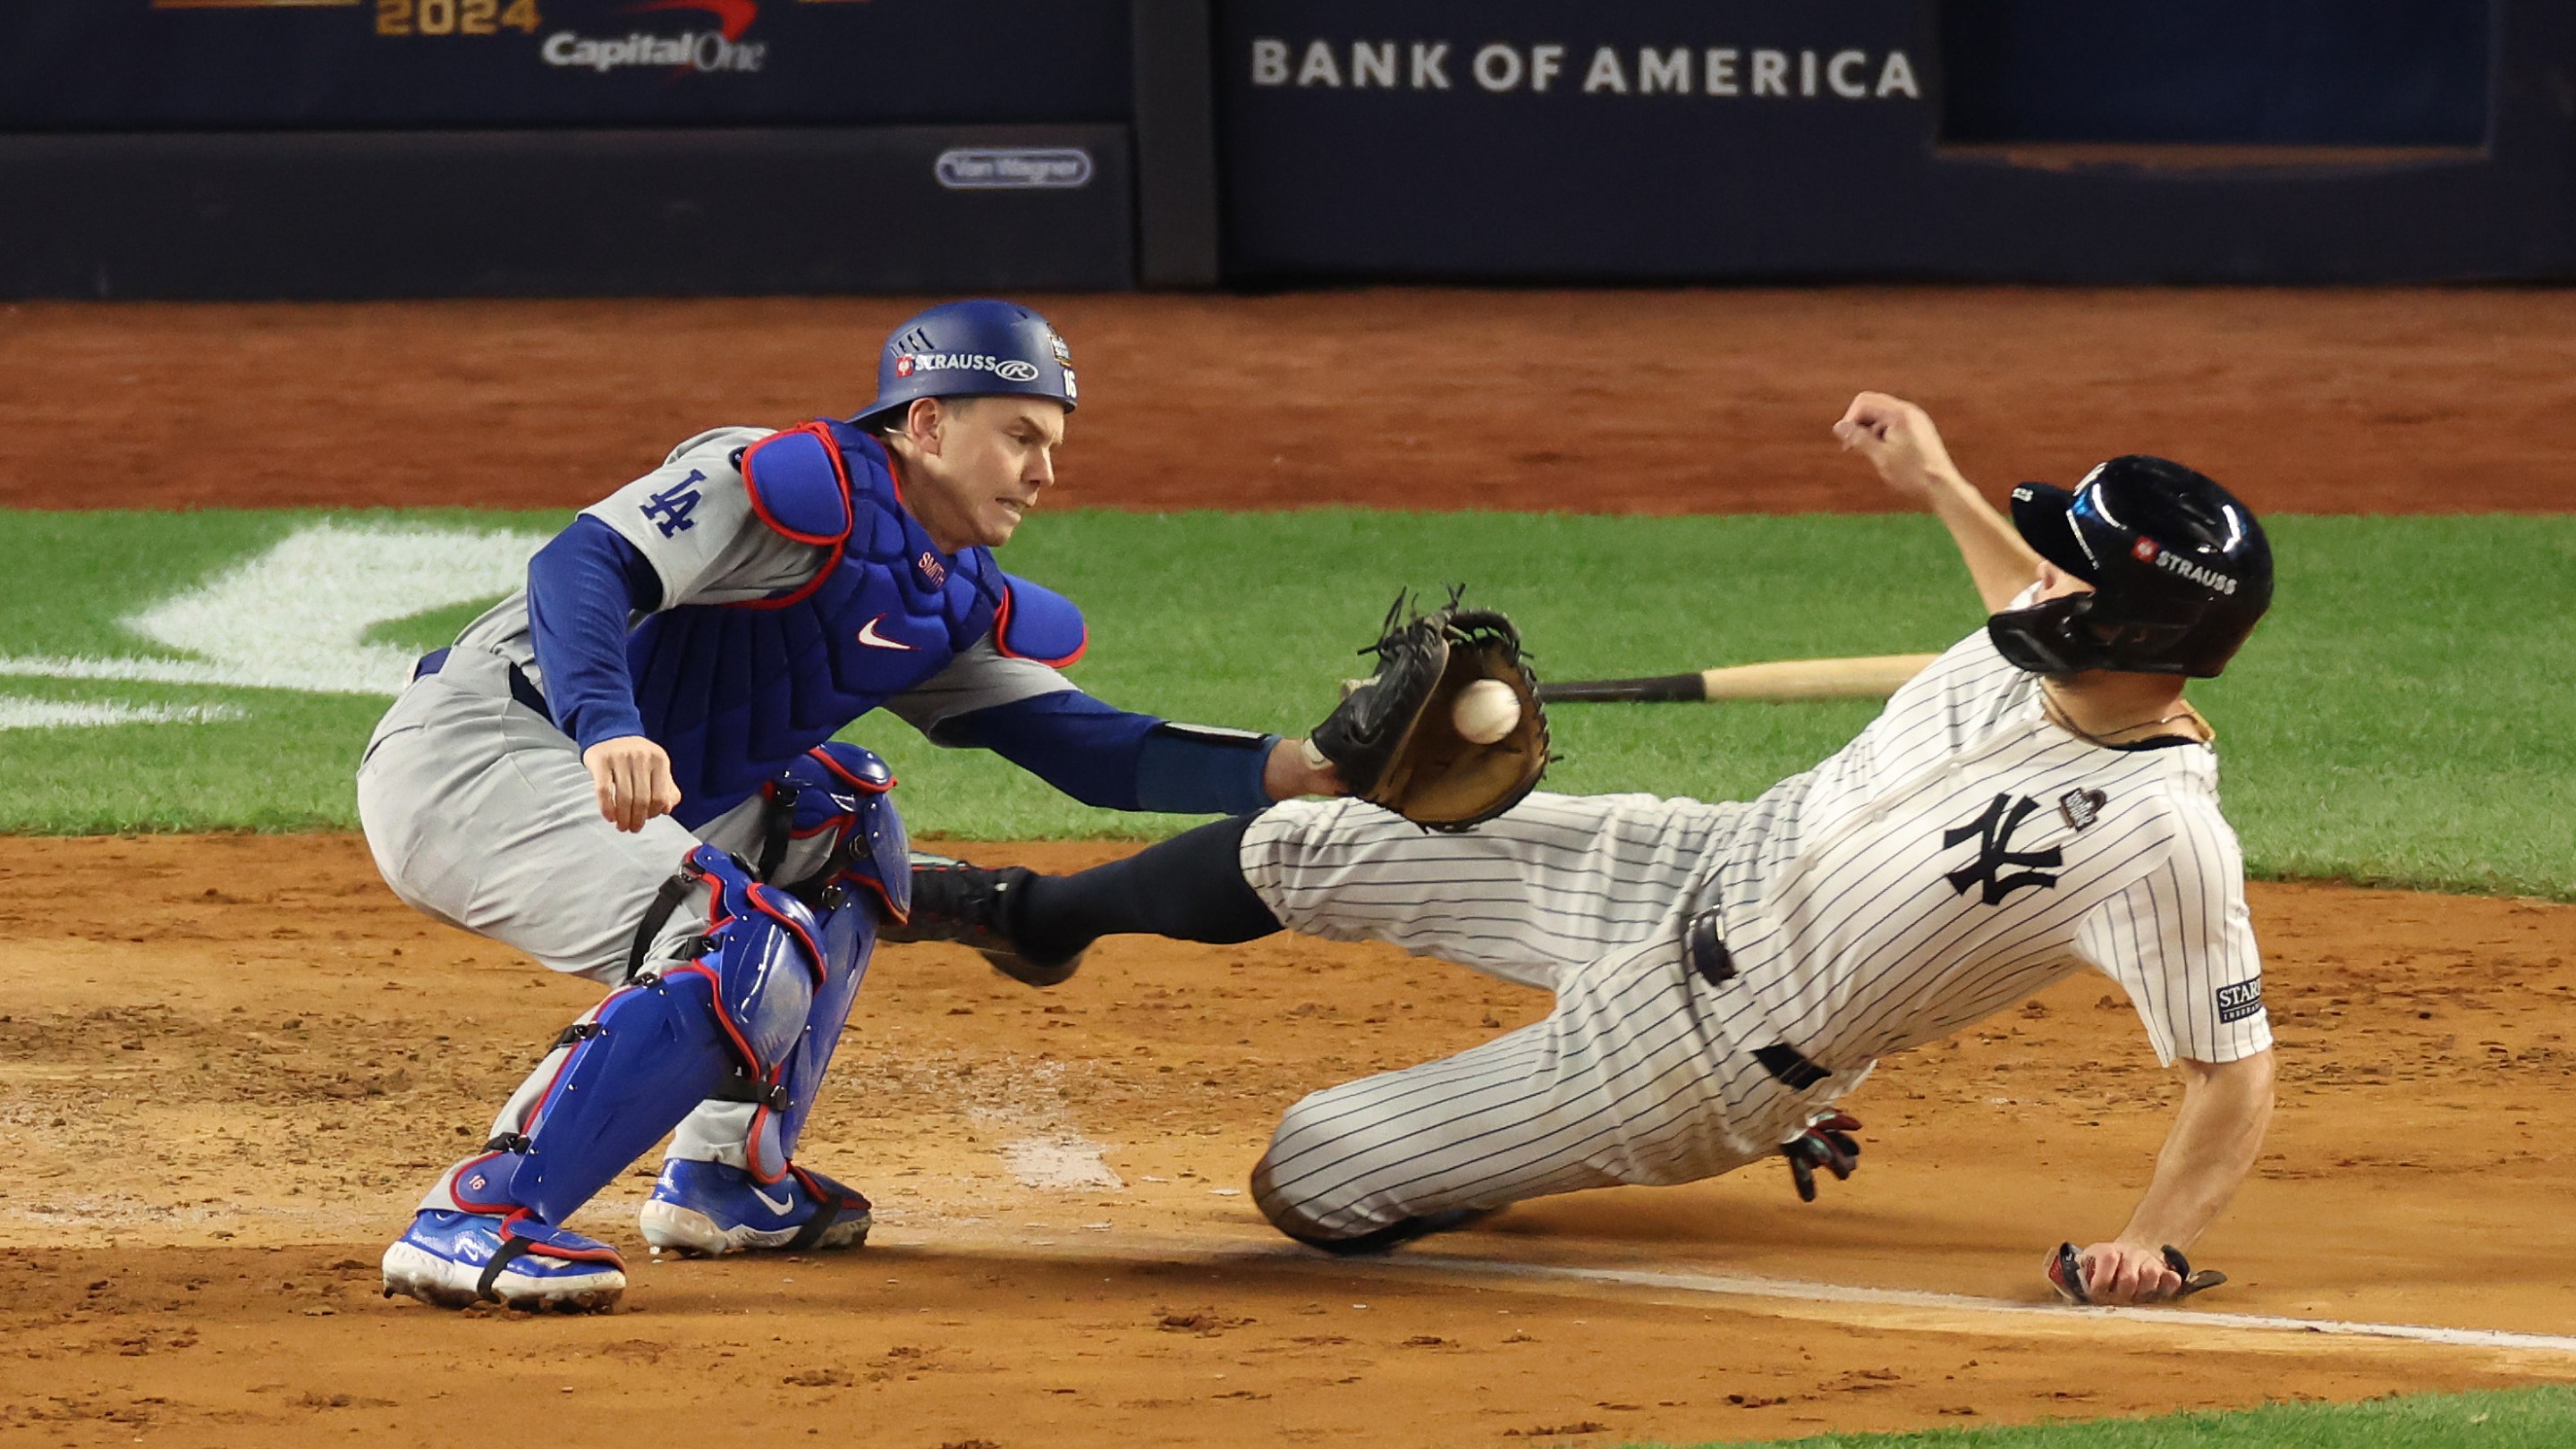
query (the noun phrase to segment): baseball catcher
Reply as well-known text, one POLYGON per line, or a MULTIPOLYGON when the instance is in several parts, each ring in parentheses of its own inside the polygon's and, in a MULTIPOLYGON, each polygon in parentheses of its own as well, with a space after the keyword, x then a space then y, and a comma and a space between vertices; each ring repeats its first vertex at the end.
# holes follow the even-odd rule
POLYGON ((564 1221, 667 1132, 672 1139, 640 1225, 653 1249, 695 1254, 847 1247, 869 1231, 869 1200, 800 1160, 795 1149, 876 942, 906 920, 913 882, 891 774, 872 752, 832 737, 880 705, 942 745, 994 750, 1087 804, 1214 815, 1341 788, 1298 740, 1170 722, 1094 700, 1058 672, 1087 647, 1084 620, 1072 602, 994 561, 1045 488, 1078 393, 1067 344, 1040 315, 1004 301, 934 307, 904 323, 882 346, 875 400, 852 418, 703 432, 580 516, 531 560, 526 586, 424 659, 370 741, 357 776, 359 812, 379 870, 407 904, 610 988, 602 1002, 560 1033, 476 1150, 440 1174, 382 1263, 385 1290, 448 1306, 490 1300, 528 1309, 600 1309, 625 1289, 622 1256, 564 1221))

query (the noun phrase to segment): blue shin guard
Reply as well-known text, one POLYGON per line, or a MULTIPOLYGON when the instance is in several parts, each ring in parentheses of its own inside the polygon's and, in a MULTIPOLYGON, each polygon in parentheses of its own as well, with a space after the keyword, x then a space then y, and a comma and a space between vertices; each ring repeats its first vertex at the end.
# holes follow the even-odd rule
POLYGON ((874 902, 858 898, 829 911, 821 921, 825 979, 813 993, 808 1017, 785 1066, 783 1103, 764 1101, 757 1110, 745 1145, 748 1169, 759 1183, 775 1183, 790 1172, 793 1151, 816 1097, 872 955, 879 921, 874 902))
POLYGON ((785 1115, 794 1095, 787 1079, 808 1035, 817 991, 833 995, 823 924, 794 897, 759 883, 723 852, 702 846, 689 854, 685 868, 706 891, 707 928, 692 959, 640 976, 565 1033, 540 1069, 544 1085, 529 1098, 515 1131, 506 1122, 486 1153, 459 1165, 447 1178, 448 1192, 465 1211, 531 1215, 544 1223, 560 1223, 708 1096, 747 1095, 774 1116, 785 1115))

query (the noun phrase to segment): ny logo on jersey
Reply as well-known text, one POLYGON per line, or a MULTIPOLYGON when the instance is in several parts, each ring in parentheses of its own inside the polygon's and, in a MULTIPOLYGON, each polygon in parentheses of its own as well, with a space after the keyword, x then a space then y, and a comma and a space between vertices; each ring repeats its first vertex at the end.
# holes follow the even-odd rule
POLYGON ((2000 905, 2011 892, 2026 886, 2055 889, 2058 878, 2041 870, 2062 865, 2061 851, 2056 848, 2021 853, 2011 849, 2011 835, 2039 806, 2028 796, 2015 801, 2009 794, 1998 794, 1977 818, 1943 833, 1944 850, 1974 838, 1977 842, 1978 859, 1946 875, 1956 893, 1964 894, 1972 884, 1983 883, 1982 903, 1989 906, 2000 905), (2001 873, 2007 868, 2018 868, 2014 874, 2001 873))
POLYGON ((654 522, 662 537, 669 538, 694 526, 690 516, 702 499, 697 487, 705 481, 705 474, 694 469, 687 477, 652 497, 640 510, 644 517, 654 522))

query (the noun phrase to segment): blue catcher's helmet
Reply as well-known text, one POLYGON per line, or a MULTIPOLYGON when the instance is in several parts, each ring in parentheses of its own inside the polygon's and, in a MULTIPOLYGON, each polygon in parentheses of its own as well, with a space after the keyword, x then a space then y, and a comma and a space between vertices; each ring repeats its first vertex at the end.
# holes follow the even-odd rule
POLYGON ((1042 315, 1006 300, 978 299, 938 305, 909 319, 887 339, 880 355, 877 398, 849 421, 858 427, 878 427, 919 398, 994 395, 1036 396, 1055 400, 1071 411, 1077 403, 1076 381, 1067 345, 1042 315))
POLYGON ((2218 675, 2267 609, 2273 594, 2272 557, 2265 534, 2250 510, 2212 479, 2179 464, 2152 456, 2126 455, 2098 465, 2071 492, 2045 484, 2022 484, 2013 491, 2011 513, 2016 529, 2041 557, 2094 586, 2094 591, 1993 615, 1988 633, 2008 662, 2023 670, 2055 676, 2095 669, 2210 677, 2218 675))

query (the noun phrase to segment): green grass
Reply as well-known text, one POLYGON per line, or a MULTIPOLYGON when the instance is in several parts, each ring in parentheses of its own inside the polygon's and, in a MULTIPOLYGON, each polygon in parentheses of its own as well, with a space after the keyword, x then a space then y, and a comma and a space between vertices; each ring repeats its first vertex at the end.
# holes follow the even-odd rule
MULTIPOLYGON (((1980 614, 1944 534, 1927 518, 1833 517, 1630 519, 1562 515, 1415 515, 1339 510, 1289 514, 1042 514, 1004 556, 1012 567, 1081 599, 1093 623, 1093 649, 1073 677, 1113 703, 1208 722, 1300 733, 1325 711, 1396 588, 1469 583, 1471 599, 1512 611, 1550 678, 1641 674, 1768 658, 1939 649, 1975 626, 1980 614)), ((2567 819, 2576 818, 2576 744, 2562 723, 2576 678, 2576 518, 2290 519, 2274 526, 2283 576, 2279 604, 2228 678, 2194 687, 2220 731, 2228 803, 2256 872, 2576 897, 2567 819)), ((31 698, 241 707, 239 722, 0 732, 0 829, 16 831, 344 827, 354 822, 348 775, 382 698, 0 676, 0 693, 31 698)), ((118 620, 270 545, 321 514, 216 512, 154 515, 0 513, 0 546, 17 563, 15 586, 0 603, 0 654, 153 654, 118 620)), ((1713 707, 1565 707, 1553 715, 1562 761, 1549 786, 1743 798, 1839 747, 1874 711, 1866 704, 1713 707)), ((1160 835, 1180 821, 1081 809, 996 759, 933 749, 882 715, 852 731, 895 761, 905 812, 919 832, 984 838, 1160 835)), ((369 638, 410 648, 442 643, 479 605, 456 605, 375 627, 369 638)), ((403 521, 546 530, 564 515, 399 514, 403 521)))
POLYGON ((2100 1420, 1988 1429, 1951 1429, 1895 1434, 1833 1434, 1770 1442, 1799 1449, 2555 1449, 2576 1442, 2576 1389, 2549 1387, 2524 1390, 2383 1398, 2349 1405, 2287 1404, 2240 1412, 2198 1412, 2135 1420, 2100 1420))

